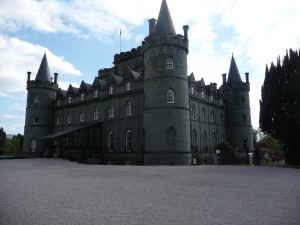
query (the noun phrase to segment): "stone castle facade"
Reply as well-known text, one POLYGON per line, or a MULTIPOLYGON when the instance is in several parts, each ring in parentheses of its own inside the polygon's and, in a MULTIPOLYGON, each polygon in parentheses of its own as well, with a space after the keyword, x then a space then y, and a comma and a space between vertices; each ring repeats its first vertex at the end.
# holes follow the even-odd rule
POLYGON ((88 161, 97 160, 101 163, 108 164, 166 165, 190 165, 194 162, 201 163, 212 163, 216 152, 215 146, 221 142, 228 141, 235 149, 237 154, 246 155, 244 141, 248 142, 247 147, 252 151, 252 130, 249 97, 250 86, 248 72, 243 83, 233 56, 231 60, 228 77, 223 73, 223 84, 218 89, 216 83, 205 84, 204 80, 196 81, 193 73, 187 75, 187 56, 189 51, 188 26, 183 26, 183 35, 176 34, 167 3, 163 0, 158 19, 149 19, 149 34, 139 47, 133 49, 129 52, 123 52, 114 56, 114 67, 99 70, 98 75, 91 84, 83 81, 78 89, 69 85, 68 91, 60 89, 57 82, 58 74, 54 73, 54 81, 50 76, 46 53, 44 56, 35 79, 31 81, 31 73, 28 72, 27 88, 28 92, 24 135, 23 152, 28 152, 39 155, 49 154, 71 159, 88 161), (191 159, 195 157, 196 161, 191 159))

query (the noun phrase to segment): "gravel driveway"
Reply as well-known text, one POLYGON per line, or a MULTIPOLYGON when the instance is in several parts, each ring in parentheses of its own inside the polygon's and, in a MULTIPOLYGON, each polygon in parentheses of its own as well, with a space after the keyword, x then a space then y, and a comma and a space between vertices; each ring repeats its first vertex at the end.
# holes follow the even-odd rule
POLYGON ((232 166, 116 166, 86 165, 59 159, 22 159, 18 160, 0 160, 0 225, 94 225, 122 224, 134 225, 153 224, 158 225, 215 224, 241 224, 300 225, 300 169, 276 167, 232 166))

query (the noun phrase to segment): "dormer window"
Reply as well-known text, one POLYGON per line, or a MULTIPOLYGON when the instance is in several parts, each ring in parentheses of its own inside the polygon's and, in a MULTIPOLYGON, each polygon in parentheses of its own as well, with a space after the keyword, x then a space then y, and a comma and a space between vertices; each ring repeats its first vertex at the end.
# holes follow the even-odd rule
POLYGON ((194 87, 191 87, 190 90, 192 95, 194 95, 194 87))
POLYGON ((210 99, 210 101, 213 102, 213 96, 211 94, 210 99))
POLYGON ((96 89, 94 92, 94 98, 98 97, 98 91, 96 89))
POLYGON ((84 95, 83 92, 80 96, 81 101, 85 100, 84 99, 84 95))
POLYGON ((70 124, 71 124, 72 120, 72 117, 70 113, 67 115, 67 123, 70 124))
POLYGON ((205 96, 203 90, 201 93, 201 96, 204 100, 205 96))
POLYGON ((72 101, 72 97, 68 97, 68 103, 71 103, 72 101))
POLYGON ((80 112, 80 120, 81 122, 84 121, 85 118, 85 114, 83 110, 80 112))
POLYGON ((131 83, 126 83, 126 91, 127 91, 131 90, 131 83))
POLYGON ((169 57, 166 61, 166 69, 173 69, 173 60, 170 58, 169 57))
POLYGON ((113 87, 109 87, 109 94, 113 94, 113 87))

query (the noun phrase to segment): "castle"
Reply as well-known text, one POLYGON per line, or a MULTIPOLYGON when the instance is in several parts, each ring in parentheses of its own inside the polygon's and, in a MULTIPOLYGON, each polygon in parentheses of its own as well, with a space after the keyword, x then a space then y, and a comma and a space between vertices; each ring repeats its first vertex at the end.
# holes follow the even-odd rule
POLYGON ((183 26, 183 35, 176 34, 166 0, 162 0, 158 19, 149 19, 149 34, 139 47, 133 49, 129 52, 123 52, 114 56, 114 67, 100 70, 91 85, 83 81, 78 89, 69 85, 68 91, 60 89, 57 82, 59 74, 55 73, 53 82, 50 74, 46 54, 44 55, 35 79, 31 81, 31 73, 28 71, 27 84, 28 93, 24 133, 23 152, 39 155, 52 155, 77 160, 90 160, 95 159, 104 164, 165 165, 190 165, 194 163, 212 163, 216 153, 215 145, 226 140, 233 146, 237 154, 245 156, 247 148, 252 150, 252 130, 249 97, 250 86, 248 73, 245 74, 245 83, 241 78, 234 58, 232 55, 228 76, 223 74, 223 82, 219 89, 216 83, 205 84, 204 80, 196 81, 193 73, 187 75, 187 56, 189 51, 188 26, 183 26))

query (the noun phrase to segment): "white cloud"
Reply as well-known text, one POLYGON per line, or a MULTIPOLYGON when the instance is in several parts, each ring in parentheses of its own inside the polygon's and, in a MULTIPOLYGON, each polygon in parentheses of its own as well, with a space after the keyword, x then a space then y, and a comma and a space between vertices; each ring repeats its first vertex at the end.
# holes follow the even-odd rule
POLYGON ((9 114, 5 114, 1 116, 3 117, 1 118, 8 119, 15 119, 19 117, 16 115, 9 114))
MULTIPOLYGON (((17 38, 12 38, 4 36, 0 34, 0 77, 0 86, 1 92, 0 96, 4 96, 5 98, 6 93, 24 91, 26 86, 27 75, 26 71, 32 71, 34 75, 37 71, 41 62, 44 53, 47 48, 39 45, 35 45, 28 42, 23 41, 17 38)), ((47 50, 47 56, 50 68, 50 71, 77 76, 81 75, 81 72, 75 68, 71 63, 65 61, 63 57, 59 57, 53 54, 51 51, 47 50)), ((31 79, 35 79, 32 76, 31 79)))

